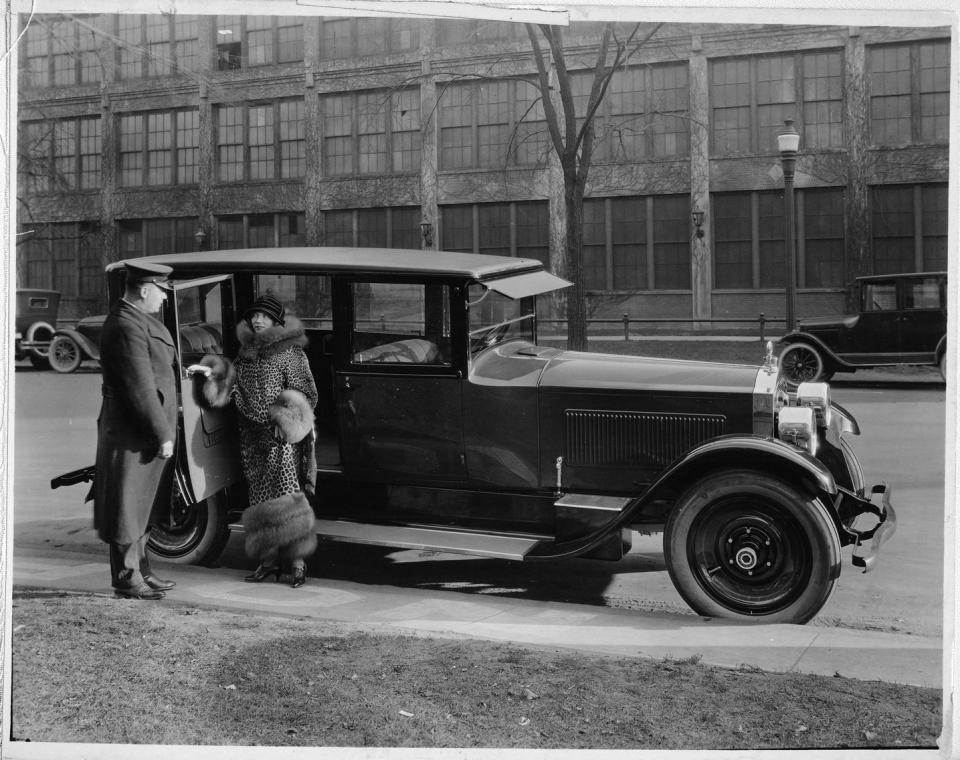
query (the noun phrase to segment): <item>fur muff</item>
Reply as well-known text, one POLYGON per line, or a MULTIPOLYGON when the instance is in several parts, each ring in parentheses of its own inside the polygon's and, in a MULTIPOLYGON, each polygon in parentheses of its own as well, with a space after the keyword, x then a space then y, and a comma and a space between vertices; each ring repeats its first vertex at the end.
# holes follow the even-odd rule
POLYGON ((300 391, 293 389, 286 389, 279 393, 268 410, 268 418, 282 440, 286 443, 299 443, 312 431, 314 423, 314 411, 305 395, 300 391))
POLYGON ((232 389, 235 381, 236 371, 231 361, 224 356, 209 354, 203 357, 198 363, 202 366, 209 367, 211 371, 210 375, 204 381, 202 389, 203 398, 210 407, 222 407, 227 405, 230 401, 232 389))
POLYGON ((314 552, 317 544, 314 513, 303 493, 293 493, 249 507, 242 513, 245 533, 245 548, 248 556, 259 559, 277 553, 290 560, 306 557, 314 552))

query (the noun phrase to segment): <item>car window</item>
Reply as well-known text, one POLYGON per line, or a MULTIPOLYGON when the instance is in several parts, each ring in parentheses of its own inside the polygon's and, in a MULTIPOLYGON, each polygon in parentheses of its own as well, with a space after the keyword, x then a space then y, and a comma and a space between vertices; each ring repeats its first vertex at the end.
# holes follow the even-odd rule
POLYGON ((368 282, 356 282, 351 286, 354 306, 354 322, 351 334, 351 362, 358 364, 413 364, 450 365, 449 286, 437 284, 368 282))
POLYGON ((893 281, 885 282, 874 282, 864 283, 863 288, 863 299, 862 310, 866 312, 873 311, 885 311, 896 310, 897 306, 896 289, 896 283, 893 281))
POLYGON ((468 310, 471 355, 507 340, 521 339, 533 342, 535 322, 533 297, 514 299, 476 283, 470 286, 468 310))
POLYGON ((314 275, 268 275, 262 274, 256 276, 255 288, 257 296, 268 294, 278 298, 290 312, 298 317, 306 328, 333 330, 332 317, 331 280, 330 276, 314 275))
POLYGON ((939 279, 932 277, 907 281, 905 291, 905 309, 939 309, 941 305, 939 279))

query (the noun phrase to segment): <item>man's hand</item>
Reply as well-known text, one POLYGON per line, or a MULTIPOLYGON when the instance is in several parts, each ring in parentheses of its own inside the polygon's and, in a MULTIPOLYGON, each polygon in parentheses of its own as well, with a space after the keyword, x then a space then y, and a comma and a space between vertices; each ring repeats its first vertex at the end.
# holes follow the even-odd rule
POLYGON ((168 440, 161 443, 158 454, 159 458, 164 459, 173 457, 174 445, 173 441, 168 440))

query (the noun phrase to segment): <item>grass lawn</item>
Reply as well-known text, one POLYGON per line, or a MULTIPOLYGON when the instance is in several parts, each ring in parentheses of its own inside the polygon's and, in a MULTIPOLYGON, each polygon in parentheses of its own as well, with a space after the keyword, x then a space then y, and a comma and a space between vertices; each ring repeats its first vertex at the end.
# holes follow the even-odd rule
POLYGON ((691 749, 909 747, 934 747, 942 720, 940 690, 842 678, 718 668, 691 661, 624 659, 476 641, 391 635, 303 619, 222 611, 170 603, 140 603, 97 594, 15 589, 12 602, 12 740, 17 741, 223 745, 485 748, 691 749))

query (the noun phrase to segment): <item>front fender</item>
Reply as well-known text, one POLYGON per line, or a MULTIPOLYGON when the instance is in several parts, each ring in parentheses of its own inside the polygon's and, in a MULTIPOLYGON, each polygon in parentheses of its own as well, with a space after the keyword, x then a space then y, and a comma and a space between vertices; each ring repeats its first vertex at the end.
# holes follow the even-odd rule
POLYGON ((55 331, 52 337, 63 336, 69 337, 76 342, 80 349, 88 359, 99 360, 99 346, 96 345, 81 333, 73 329, 67 328, 63 328, 55 331))
POLYGON ((811 496, 827 494, 831 497, 823 502, 830 507, 835 523, 840 523, 832 505, 839 490, 834 477, 824 464, 809 454, 779 440, 755 435, 746 436, 733 434, 711 439, 692 450, 669 466, 645 492, 630 502, 614 519, 591 534, 569 541, 542 544, 524 558, 529 560, 550 559, 578 556, 595 548, 613 532, 629 526, 648 504, 669 494, 684 490, 689 484, 711 470, 735 467, 747 467, 774 472, 794 482, 798 480, 811 496))
POLYGON ((853 365, 841 358, 819 338, 809 333, 801 331, 795 331, 783 336, 779 342, 786 348, 788 345, 796 343, 807 343, 820 351, 825 361, 843 367, 856 369, 858 365, 853 365))

